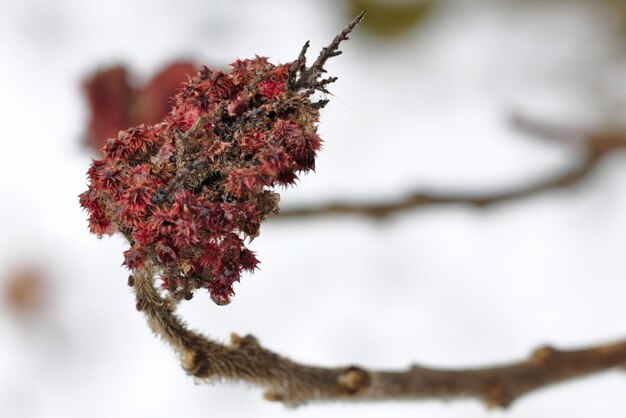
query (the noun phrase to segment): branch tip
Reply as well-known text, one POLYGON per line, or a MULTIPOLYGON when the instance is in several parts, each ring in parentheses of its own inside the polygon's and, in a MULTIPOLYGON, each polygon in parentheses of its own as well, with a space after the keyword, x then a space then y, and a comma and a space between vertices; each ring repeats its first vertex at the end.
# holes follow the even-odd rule
POLYGON ((327 47, 323 48, 315 62, 311 65, 310 71, 317 76, 320 74, 325 64, 328 59, 341 53, 338 49, 341 43, 349 38, 348 36, 363 19, 366 13, 364 9, 353 19, 351 23, 342 30, 327 47))
POLYGON ((361 21, 365 15, 365 10, 363 10, 334 38, 332 42, 321 50, 317 58, 309 68, 306 67, 306 59, 305 55, 310 44, 308 40, 304 45, 297 60, 293 63, 289 73, 290 77, 290 86, 296 90, 312 87, 323 92, 327 92, 325 88, 326 85, 336 81, 336 77, 332 77, 326 80, 317 81, 320 76, 326 72, 324 66, 328 59, 339 55, 343 52, 339 50, 340 43, 348 39, 348 36, 361 21))

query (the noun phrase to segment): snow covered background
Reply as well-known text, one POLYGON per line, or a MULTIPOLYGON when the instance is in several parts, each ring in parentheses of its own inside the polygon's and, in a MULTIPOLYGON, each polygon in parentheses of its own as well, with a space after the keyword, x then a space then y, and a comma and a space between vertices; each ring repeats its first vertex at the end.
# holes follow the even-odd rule
MULTIPOLYGON (((45 271, 48 288, 45 312, 36 320, 20 320, 0 299, 0 417, 291 417, 554 417, 624 416, 626 412, 626 375, 618 370, 536 392, 521 399, 507 411, 488 411, 477 401, 313 405, 294 410, 262 400, 260 390, 240 385, 196 385, 182 370, 171 350, 151 334, 126 284, 127 272, 121 265, 124 243, 118 238, 98 240, 89 234, 77 197, 86 187, 85 172, 93 154, 79 145, 89 114, 79 86, 88 74, 100 67, 122 62, 145 79, 173 60, 183 58, 218 66, 259 53, 279 63, 294 60, 305 40, 312 40, 311 57, 351 19, 344 2, 325 0, 150 1, 0 0, 0 284, 17 265, 35 264, 45 271)), ((626 332, 626 153, 613 154, 582 186, 483 210, 461 207, 433 208, 399 214, 382 223, 354 217, 266 223, 252 246, 262 263, 260 272, 243 278, 232 305, 220 308, 200 294, 180 310, 191 325, 224 342, 230 332, 255 334, 265 346, 301 362, 332 366, 352 363, 375 368, 404 368, 413 362, 442 367, 480 366, 520 359, 544 342, 568 349, 625 338, 626 332)), ((323 110, 319 132, 326 142, 315 172, 283 194, 283 207, 336 200, 363 201, 390 199, 419 186, 444 190, 494 190, 539 178, 573 164, 578 155, 570 149, 533 139, 515 130, 508 121, 512 111, 567 125, 591 127, 626 126, 626 40, 619 14, 592 1, 445 0, 428 21, 402 38, 387 41, 358 30, 327 69, 338 77, 330 104, 323 110)))

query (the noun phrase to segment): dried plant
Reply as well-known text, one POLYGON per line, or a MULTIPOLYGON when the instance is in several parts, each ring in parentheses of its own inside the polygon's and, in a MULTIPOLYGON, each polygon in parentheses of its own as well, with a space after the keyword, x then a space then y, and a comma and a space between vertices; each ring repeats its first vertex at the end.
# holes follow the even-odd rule
MULTIPOLYGON (((254 336, 231 336, 230 345, 221 344, 188 329, 174 311, 178 302, 191 297, 199 289, 207 289, 215 303, 227 304, 233 295, 233 283, 240 280, 242 272, 254 270, 258 262, 243 240, 257 237, 262 220, 278 210, 279 198, 273 187, 293 184, 298 174, 313 169, 321 141, 316 132, 319 112, 327 100, 316 99, 315 92, 325 93, 335 77, 323 77, 326 60, 341 53, 338 48, 364 16, 361 12, 308 67, 306 62, 307 42, 295 62, 275 66, 263 57, 235 62, 228 73, 205 68, 177 91, 173 109, 161 123, 128 129, 106 145, 104 159, 94 161, 88 172, 90 186, 80 197, 81 205, 88 210, 90 230, 97 235, 120 233, 131 245, 125 253, 125 264, 132 272, 129 282, 136 294, 137 309, 146 315, 150 328, 176 350, 187 373, 199 379, 244 381, 266 388, 265 397, 294 406, 316 401, 343 400, 373 400, 476 397, 493 406, 506 406, 527 392, 546 385, 626 364, 626 342, 567 352, 548 347, 537 349, 529 360, 509 365, 469 370, 436 370, 415 365, 404 371, 375 371, 356 366, 324 368, 299 364, 262 347, 254 336)), ((531 194, 533 190, 510 194, 514 197, 531 194)), ((554 188, 569 181, 557 181, 548 184, 554 188)), ((597 150, 592 153, 595 162, 599 155, 597 150)))

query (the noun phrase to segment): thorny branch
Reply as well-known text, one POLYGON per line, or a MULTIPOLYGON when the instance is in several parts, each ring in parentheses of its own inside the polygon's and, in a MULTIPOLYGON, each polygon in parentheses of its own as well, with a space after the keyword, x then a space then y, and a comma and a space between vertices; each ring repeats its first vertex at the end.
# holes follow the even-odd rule
POLYGON ((328 401, 367 401, 473 398, 481 400, 489 407, 505 407, 526 393, 552 384, 621 366, 626 365, 626 341, 574 351, 563 351, 550 347, 543 347, 533 352, 528 360, 506 365, 480 369, 440 370, 414 365, 404 371, 375 371, 352 365, 338 368, 326 368, 303 365, 281 356, 260 345, 256 338, 250 335, 242 337, 232 334, 230 345, 222 345, 198 333, 190 331, 175 313, 173 301, 162 298, 154 287, 154 272, 148 267, 130 277, 129 282, 135 289, 138 310, 143 311, 152 330, 170 344, 180 356, 183 368, 192 376, 208 381, 223 380, 249 383, 265 389, 265 398, 293 407, 313 402, 328 401))
POLYGON ((552 141, 563 143, 569 146, 581 146, 584 155, 579 162, 571 168, 532 183, 501 191, 482 193, 473 193, 463 192, 453 193, 422 191, 407 193, 405 197, 394 201, 380 203, 362 204, 337 202, 318 206, 306 206, 283 209, 270 220, 282 220, 294 218, 323 217, 342 215, 355 215, 378 219, 382 219, 402 211, 432 206, 453 205, 467 205, 480 208, 531 197, 551 190, 573 186, 579 184, 595 170, 606 156, 617 150, 626 148, 626 132, 586 132, 576 129, 568 129, 557 127, 518 117, 514 119, 515 126, 529 134, 539 136, 552 141))

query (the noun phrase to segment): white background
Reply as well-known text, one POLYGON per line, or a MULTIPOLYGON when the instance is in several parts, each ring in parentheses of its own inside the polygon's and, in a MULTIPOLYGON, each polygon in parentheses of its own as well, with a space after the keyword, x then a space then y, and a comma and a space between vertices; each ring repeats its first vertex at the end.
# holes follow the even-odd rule
MULTIPOLYGON (((77 197, 86 187, 85 172, 93 154, 79 145, 89 117, 80 82, 98 67, 122 62, 145 80, 173 59, 186 58, 216 67, 256 53, 284 63, 295 59, 304 41, 310 38, 313 52, 326 44, 351 18, 340 1, 157 1, 1 0, 0 13, 0 280, 20 264, 33 263, 45 270, 50 286, 47 312, 37 321, 23 322, 0 305, 0 417, 380 417, 555 417, 623 416, 626 412, 626 376, 623 371, 610 372, 527 395, 506 411, 488 411, 476 401, 312 405, 293 410, 262 400, 260 390, 232 384, 197 385, 184 373, 172 351, 150 333, 126 283, 127 272, 121 267, 124 244, 119 238, 98 240, 89 233, 77 197)), ((616 153, 579 187, 481 210, 464 207, 430 208, 397 215, 382 223, 354 217, 265 224, 252 246, 262 263, 260 272, 244 277, 231 306, 217 307, 203 294, 183 306, 180 313, 195 327, 224 342, 231 332, 255 334, 267 347, 301 362, 329 366, 353 364, 379 368, 404 368, 413 362, 446 368, 487 365, 521 359, 544 342, 568 349, 622 339, 626 333, 626 257, 626 155, 616 153)), ((390 42, 358 31, 327 68, 339 77, 318 129, 325 143, 314 174, 303 177, 297 188, 283 192, 283 207, 336 200, 366 201, 391 199, 417 187, 441 190, 489 191, 538 179, 576 163, 577 152, 517 133, 508 120, 513 111, 567 126, 602 127, 623 125, 626 73, 619 15, 590 1, 445 1, 428 22, 405 37, 390 42)))

